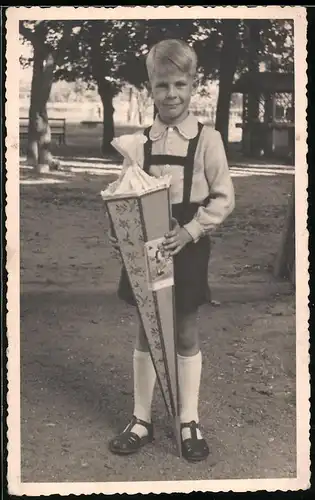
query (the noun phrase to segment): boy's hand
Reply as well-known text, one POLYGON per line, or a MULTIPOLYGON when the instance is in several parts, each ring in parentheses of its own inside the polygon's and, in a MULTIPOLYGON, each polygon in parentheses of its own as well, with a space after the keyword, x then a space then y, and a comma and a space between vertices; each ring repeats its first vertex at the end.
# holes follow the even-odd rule
POLYGON ((178 254, 186 244, 193 240, 191 236, 186 229, 177 225, 176 227, 165 235, 165 240, 163 243, 165 250, 169 251, 172 256, 178 254))

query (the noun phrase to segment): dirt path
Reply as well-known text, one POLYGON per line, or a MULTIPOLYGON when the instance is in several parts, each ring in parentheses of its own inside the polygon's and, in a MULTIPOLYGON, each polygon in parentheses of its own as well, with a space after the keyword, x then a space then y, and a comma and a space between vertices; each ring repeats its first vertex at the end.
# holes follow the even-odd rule
POLYGON ((110 455, 106 444, 117 429, 124 425, 132 410, 132 349, 137 326, 134 310, 121 304, 115 294, 120 263, 113 259, 105 236, 107 221, 99 193, 109 179, 82 177, 70 184, 21 186, 21 279, 22 481, 106 481, 294 477, 296 472, 295 455, 295 321, 294 296, 286 283, 274 283, 271 277, 270 267, 279 244, 291 179, 290 175, 240 177, 235 179, 237 209, 214 237, 209 279, 213 290, 213 298, 222 302, 219 307, 205 306, 201 309, 198 326, 201 338, 204 364, 200 403, 200 418, 212 452, 208 462, 192 466, 177 458, 162 400, 156 390, 153 412, 156 425, 156 441, 135 457, 123 459, 110 455))

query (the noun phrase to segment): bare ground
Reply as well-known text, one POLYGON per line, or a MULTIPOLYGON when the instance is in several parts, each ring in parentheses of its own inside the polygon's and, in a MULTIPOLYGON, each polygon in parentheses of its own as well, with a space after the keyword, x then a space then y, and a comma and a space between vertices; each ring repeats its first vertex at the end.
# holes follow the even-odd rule
POLYGON ((209 278, 214 298, 222 303, 218 306, 205 305, 200 311, 198 326, 201 338, 204 364, 200 398, 200 419, 212 452, 207 462, 195 465, 188 464, 178 458, 160 394, 156 390, 153 412, 156 430, 156 441, 134 457, 122 458, 110 455, 106 443, 126 422, 132 411, 132 350, 137 327, 134 309, 120 302, 116 295, 119 264, 112 256, 106 237, 107 221, 99 192, 111 178, 81 175, 65 185, 21 185, 21 350, 22 482, 85 482, 294 477, 296 472, 295 407, 295 296, 288 283, 273 281, 271 268, 280 240, 292 179, 291 175, 236 177, 234 181, 236 192, 236 210, 214 236, 209 278))

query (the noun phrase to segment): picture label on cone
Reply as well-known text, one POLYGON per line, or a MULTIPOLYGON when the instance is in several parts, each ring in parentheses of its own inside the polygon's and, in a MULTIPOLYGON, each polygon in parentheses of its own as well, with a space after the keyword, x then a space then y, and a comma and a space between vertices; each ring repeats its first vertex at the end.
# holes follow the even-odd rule
POLYGON ((147 270, 148 286, 149 290, 155 291, 167 287, 174 286, 173 259, 169 252, 165 251, 163 245, 164 237, 145 242, 145 250, 147 270))

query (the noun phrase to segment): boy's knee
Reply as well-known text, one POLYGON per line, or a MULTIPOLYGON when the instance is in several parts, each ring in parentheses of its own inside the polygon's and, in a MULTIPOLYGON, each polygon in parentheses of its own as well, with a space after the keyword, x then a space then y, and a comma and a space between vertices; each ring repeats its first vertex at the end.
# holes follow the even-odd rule
POLYGON ((191 350, 192 351, 196 350, 196 346, 198 345, 196 336, 191 333, 185 332, 178 332, 178 348, 179 354, 184 353, 181 355, 185 355, 185 353, 191 354, 191 350))
POLYGON ((190 316, 178 318, 177 322, 178 326, 177 331, 177 337, 178 353, 184 356, 188 354, 188 356, 196 354, 198 352, 199 348, 198 334, 196 326, 196 315, 190 315, 190 316))

